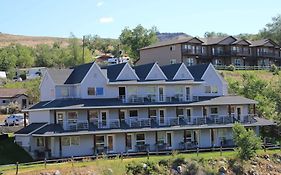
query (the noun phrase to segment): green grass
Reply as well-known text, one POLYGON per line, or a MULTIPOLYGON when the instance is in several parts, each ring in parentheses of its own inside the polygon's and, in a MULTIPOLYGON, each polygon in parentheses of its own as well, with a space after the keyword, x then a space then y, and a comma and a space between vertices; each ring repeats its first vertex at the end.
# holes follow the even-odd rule
POLYGON ((29 162, 33 160, 32 159, 27 152, 24 151, 21 147, 14 143, 14 138, 9 135, 10 137, 6 140, 0 141, 0 165, 7 164, 12 164, 17 162, 21 162, 21 163, 25 162, 29 162))
MULTIPOLYGON (((48 164, 45 170, 44 164, 28 165, 20 165, 19 170, 20 173, 31 174, 37 174, 44 171, 51 172, 57 170, 62 172, 79 171, 92 170, 99 174, 103 174, 109 168, 113 170, 114 174, 125 174, 126 170, 126 165, 133 162, 137 163, 140 162, 147 162, 147 156, 140 157, 135 157, 125 158, 122 160, 119 158, 106 159, 90 160, 75 162, 73 164, 70 162, 48 164)), ((215 160, 219 160, 223 158, 231 159, 236 157, 236 151, 228 151, 223 153, 221 157, 219 152, 213 152, 199 153, 198 158, 196 153, 185 154, 167 155, 163 155, 159 156, 155 155, 149 157, 149 161, 155 162, 159 162, 161 160, 166 160, 175 158, 182 157, 188 160, 206 161, 211 159, 215 160)), ((15 174, 15 166, 10 167, 0 167, 0 173, 1 171, 7 174, 15 174)), ((265 153, 263 150, 259 150, 257 154, 263 155, 261 154, 269 154, 280 153, 280 150, 269 150, 265 153)))

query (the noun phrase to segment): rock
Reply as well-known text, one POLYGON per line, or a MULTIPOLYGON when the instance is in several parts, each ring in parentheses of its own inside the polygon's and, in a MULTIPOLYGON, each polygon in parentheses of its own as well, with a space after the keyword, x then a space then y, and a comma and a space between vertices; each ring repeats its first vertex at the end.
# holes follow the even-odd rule
POLYGON ((269 164, 267 166, 267 170, 272 171, 273 171, 274 168, 273 165, 269 164))
POLYGON ((256 165, 252 165, 252 167, 254 170, 257 166, 256 165))
POLYGON ((264 159, 269 159, 269 155, 267 153, 265 156, 264 154, 264 159))
POLYGON ((58 170, 57 169, 54 173, 54 175, 61 175, 60 171, 58 170))
POLYGON ((147 164, 143 163, 143 168, 146 169, 147 168, 147 164))
POLYGON ((226 173, 227 171, 227 169, 223 166, 219 168, 218 172, 221 173, 226 173))
POLYGON ((181 173, 179 174, 183 173, 183 168, 180 166, 178 166, 177 169, 178 173, 181 173))
POLYGON ((258 165, 258 162, 254 161, 252 161, 251 164, 254 165, 258 165))
POLYGON ((258 172, 257 172, 253 169, 252 169, 248 171, 248 174, 251 175, 259 175, 258 172))
POLYGON ((179 175, 178 171, 174 169, 172 169, 171 172, 172 175, 179 175))

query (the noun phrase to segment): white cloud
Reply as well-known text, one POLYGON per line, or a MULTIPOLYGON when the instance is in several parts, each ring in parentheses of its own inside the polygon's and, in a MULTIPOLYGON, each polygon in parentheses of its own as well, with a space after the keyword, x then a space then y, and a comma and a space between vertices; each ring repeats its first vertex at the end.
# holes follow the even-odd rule
POLYGON ((105 2, 101 1, 99 2, 98 2, 96 6, 99 7, 101 7, 104 3, 105 2))
POLYGON ((100 23, 112 23, 114 19, 111 17, 101 17, 99 20, 100 23))

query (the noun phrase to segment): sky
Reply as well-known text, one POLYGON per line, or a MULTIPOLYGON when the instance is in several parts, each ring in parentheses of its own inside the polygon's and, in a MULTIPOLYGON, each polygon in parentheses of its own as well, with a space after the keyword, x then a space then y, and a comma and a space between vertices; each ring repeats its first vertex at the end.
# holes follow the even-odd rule
POLYGON ((0 32, 4 33, 25 35, 38 36, 46 36, 69 37, 71 32, 78 37, 89 34, 94 35, 96 34, 105 38, 118 38, 122 30, 126 27, 133 28, 140 24, 146 28, 150 28, 155 25, 160 32, 182 32, 194 36, 203 36, 206 31, 210 31, 221 32, 233 35, 241 33, 256 33, 268 23, 271 22, 271 18, 281 13, 281 0, 161 0, 83 0, 0 0, 0 32))

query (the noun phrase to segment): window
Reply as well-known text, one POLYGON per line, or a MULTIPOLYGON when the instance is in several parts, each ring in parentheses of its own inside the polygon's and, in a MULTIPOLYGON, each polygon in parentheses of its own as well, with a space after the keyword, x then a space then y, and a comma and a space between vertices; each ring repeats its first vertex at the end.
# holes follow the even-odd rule
POLYGON ((88 87, 88 95, 91 95, 100 96, 104 95, 104 88, 102 87, 88 87))
POLYGON ((6 102, 6 100, 2 100, 2 103, 5 104, 6 102))
POLYGON ((173 46, 170 46, 170 51, 175 51, 175 45, 171 45, 173 46))
POLYGON ((211 93, 211 86, 205 86, 205 93, 211 93))
POLYGON ((90 122, 97 122, 98 120, 98 111, 96 110, 90 110, 89 113, 88 112, 90 122))
POLYGON ((151 110, 150 108, 149 113, 149 117, 156 117, 157 115, 157 111, 154 109, 151 110))
POLYGON ((222 65, 222 61, 219 59, 215 59, 215 65, 222 65))
POLYGON ((218 93, 218 87, 216 86, 212 86, 212 93, 218 93))
POLYGON ((160 144, 164 144, 165 142, 165 132, 158 132, 157 135, 157 143, 160 144))
POLYGON ((143 134, 136 134, 136 144, 139 145, 144 145, 145 143, 145 135, 143 134))
POLYGON ((178 117, 184 117, 184 110, 182 109, 176 109, 177 118, 178 117))
POLYGON ((68 97, 69 95, 69 88, 67 87, 62 87, 61 89, 61 93, 62 97, 68 97))
POLYGON ((105 146, 105 140, 104 136, 96 136, 96 145, 99 149, 100 148, 105 146))
POLYGON ((78 136, 72 136, 71 139, 71 145, 76 146, 78 146, 80 143, 80 137, 78 136))
POLYGON ((234 59, 234 62, 235 66, 241 66, 241 60, 239 59, 234 59))
POLYGON ((192 113, 190 108, 188 108, 187 110, 186 108, 186 113, 187 121, 190 122, 191 122, 191 117, 192 113))
POLYGON ((170 64, 176 64, 176 59, 171 59, 170 62, 170 64))
POLYGON ((68 112, 68 123, 77 123, 77 112, 68 112))
POLYGON ((186 43, 184 46, 185 51, 186 50, 188 49, 188 45, 186 43))
POLYGON ((40 137, 36 139, 36 143, 37 147, 43 147, 44 145, 44 141, 43 137, 40 137))
POLYGON ((191 66, 194 65, 194 58, 187 58, 186 64, 187 62, 187 66, 191 66))
POLYGON ((70 137, 63 137, 61 138, 62 146, 70 146, 70 137))
POLYGON ((218 113, 218 108, 217 107, 213 107, 211 108, 210 109, 211 115, 217 115, 218 113))
POLYGON ((96 90, 96 95, 99 96, 104 95, 104 88, 102 87, 97 87, 96 90))
POLYGON ((96 95, 96 91, 94 87, 88 87, 88 95, 96 95))
POLYGON ((185 134, 186 138, 185 139, 187 140, 185 141, 191 143, 192 141, 192 131, 188 130, 185 131, 186 133, 185 132, 186 136, 185 134))
POLYGON ((138 111, 136 110, 130 110, 129 112, 129 116, 132 117, 137 117, 138 115, 138 111))

